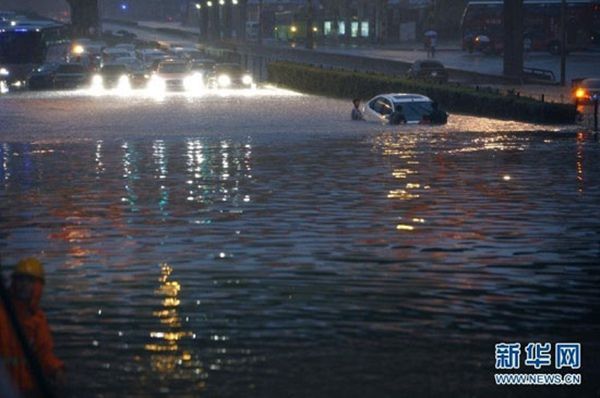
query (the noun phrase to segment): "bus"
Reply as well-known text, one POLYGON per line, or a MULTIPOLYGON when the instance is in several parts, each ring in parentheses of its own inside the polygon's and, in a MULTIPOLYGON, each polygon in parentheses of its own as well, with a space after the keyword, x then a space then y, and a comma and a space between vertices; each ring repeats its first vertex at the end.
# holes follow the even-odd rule
POLYGON ((21 81, 35 68, 46 62, 59 62, 68 53, 70 33, 67 25, 48 20, 29 20, 25 19, 4 24, 0 28, 0 65, 8 71, 10 82, 21 81))
MULTIPOLYGON (((503 49, 503 1, 469 1, 464 11, 461 24, 461 28, 463 49, 471 52, 477 50, 492 53, 501 53, 503 49)), ((525 0, 523 12, 523 43, 525 51, 548 51, 553 54, 559 54, 561 46, 560 29, 561 0, 540 1, 536 0, 525 0)), ((568 50, 600 48, 600 0, 567 0, 567 10, 565 18, 565 27, 567 40, 566 44, 568 50)))

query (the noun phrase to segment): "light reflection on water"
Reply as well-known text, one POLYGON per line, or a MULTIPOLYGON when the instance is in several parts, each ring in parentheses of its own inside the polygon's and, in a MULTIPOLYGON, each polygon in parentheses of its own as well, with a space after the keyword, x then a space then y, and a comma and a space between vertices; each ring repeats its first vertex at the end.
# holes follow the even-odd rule
MULTIPOLYGON (((284 140, 257 143, 249 137, 196 137, 110 140, 27 144, 1 143, 1 248, 5 262, 13 262, 24 254, 40 255, 49 266, 45 305, 56 333, 57 349, 68 364, 72 389, 82 396, 228 396, 282 396, 290 390, 302 395, 392 396, 405 391, 415 396, 435 377, 439 386, 430 387, 433 395, 442 391, 490 395, 496 393, 490 382, 494 343, 505 340, 566 339, 584 342, 586 359, 598 354, 598 287, 600 156, 597 144, 585 134, 522 133, 442 134, 428 130, 419 134, 385 131, 375 135, 309 139, 291 145, 284 140)), ((589 365, 583 371, 592 374, 599 368, 589 365)))

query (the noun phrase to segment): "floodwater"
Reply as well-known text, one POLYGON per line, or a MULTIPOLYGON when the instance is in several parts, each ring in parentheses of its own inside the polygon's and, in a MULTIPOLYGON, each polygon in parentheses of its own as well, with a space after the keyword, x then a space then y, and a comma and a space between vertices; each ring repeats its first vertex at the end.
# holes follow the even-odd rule
POLYGON ((0 252, 5 265, 27 255, 41 256, 48 270, 44 306, 54 331, 56 352, 67 363, 70 394, 76 397, 490 397, 521 396, 568 397, 594 396, 599 389, 600 281, 600 144, 589 134, 570 127, 556 128, 452 115, 448 127, 393 127, 349 121, 350 103, 269 89, 242 94, 232 92, 195 97, 129 98, 84 93, 12 94, 0 98, 0 252), (494 344, 501 342, 581 342, 583 387, 495 387, 494 344))

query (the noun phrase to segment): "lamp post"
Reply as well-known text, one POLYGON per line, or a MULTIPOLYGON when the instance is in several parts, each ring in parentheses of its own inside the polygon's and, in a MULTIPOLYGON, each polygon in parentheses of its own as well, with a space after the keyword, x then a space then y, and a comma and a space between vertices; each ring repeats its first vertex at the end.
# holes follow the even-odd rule
POLYGON ((314 34, 313 27, 314 11, 313 4, 312 0, 307 0, 307 7, 306 30, 306 49, 314 49, 314 34))
POLYGON ((567 45, 566 41, 567 37, 565 23, 566 25, 566 0, 561 0, 560 19, 560 85, 564 86, 566 82, 566 49, 567 45))

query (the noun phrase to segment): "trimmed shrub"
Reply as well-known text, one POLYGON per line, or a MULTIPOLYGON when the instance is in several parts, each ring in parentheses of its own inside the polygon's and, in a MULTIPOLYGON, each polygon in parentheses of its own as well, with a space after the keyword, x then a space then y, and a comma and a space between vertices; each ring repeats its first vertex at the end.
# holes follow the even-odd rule
POLYGON ((392 77, 383 75, 332 69, 327 69, 285 62, 273 62, 268 65, 268 80, 275 84, 308 93, 343 98, 369 98, 382 93, 400 92, 417 93, 425 95, 436 101, 445 109, 452 112, 503 119, 552 124, 567 124, 574 123, 576 115, 576 106, 568 104, 542 102, 531 98, 500 94, 492 90, 474 88, 448 84, 438 84, 392 77))

